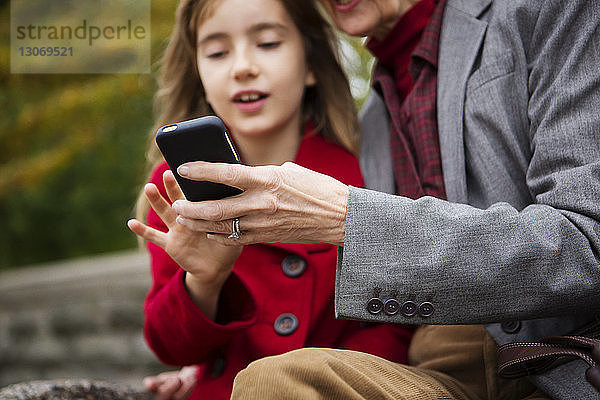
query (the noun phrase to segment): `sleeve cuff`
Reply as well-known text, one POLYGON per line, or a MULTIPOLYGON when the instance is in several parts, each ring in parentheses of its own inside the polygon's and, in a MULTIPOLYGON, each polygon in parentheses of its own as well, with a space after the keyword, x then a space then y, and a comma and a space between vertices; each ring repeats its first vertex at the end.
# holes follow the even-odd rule
POLYGON ((144 331, 148 344, 163 362, 174 365, 184 365, 200 363, 215 349, 224 345, 234 336, 241 333, 253 325, 256 320, 256 306, 253 298, 241 280, 233 272, 224 286, 219 304, 217 322, 209 319, 196 306, 186 290, 184 283, 185 270, 180 269, 171 280, 147 307, 144 331))

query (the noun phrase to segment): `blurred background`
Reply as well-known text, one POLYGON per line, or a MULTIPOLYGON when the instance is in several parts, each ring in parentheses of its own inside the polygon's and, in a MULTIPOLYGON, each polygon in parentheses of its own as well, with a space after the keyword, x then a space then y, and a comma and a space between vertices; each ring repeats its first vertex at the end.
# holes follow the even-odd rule
MULTIPOLYGON (((143 297, 150 283, 147 258, 125 223, 134 213, 135 199, 146 178, 145 152, 153 122, 152 100, 155 89, 156 66, 172 28, 176 2, 153 0, 151 4, 151 74, 10 74, 10 1, 0 0, 0 236, 0 387, 25 380, 79 377, 137 383, 143 375, 165 370, 146 347, 141 334, 143 297)), ((343 58, 352 82, 352 89, 359 107, 367 93, 371 59, 358 41, 341 38, 343 58)))

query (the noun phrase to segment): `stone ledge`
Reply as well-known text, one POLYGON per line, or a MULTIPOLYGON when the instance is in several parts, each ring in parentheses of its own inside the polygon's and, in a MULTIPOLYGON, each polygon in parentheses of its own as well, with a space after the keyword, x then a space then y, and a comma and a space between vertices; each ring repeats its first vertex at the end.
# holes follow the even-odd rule
POLYGON ((83 379, 113 382, 124 386, 141 384, 142 377, 166 370, 147 347, 142 336, 143 314, 143 301, 151 282, 148 255, 144 251, 132 250, 122 252, 19 268, 15 270, 0 272, 0 387, 19 382, 63 379, 67 377, 73 380, 83 379))
POLYGON ((0 294, 6 291, 19 290, 28 287, 43 285, 60 282, 77 282, 83 279, 102 278, 108 275, 136 275, 142 273, 149 277, 149 258, 146 252, 136 249, 121 252, 104 254, 87 257, 19 267, 12 270, 0 272, 0 294))
POLYGON ((150 400, 155 398, 150 393, 131 388, 100 381, 78 380, 56 380, 54 381, 34 381, 26 382, 10 385, 4 388, 0 389, 0 400, 112 400, 150 400))
POLYGON ((107 302, 112 298, 117 299, 128 298, 143 299, 151 283, 148 255, 144 252, 135 250, 129 251, 25 267, 0 273, 0 312, 18 308, 38 307, 39 301, 49 301, 47 305, 78 304, 82 302, 107 302))

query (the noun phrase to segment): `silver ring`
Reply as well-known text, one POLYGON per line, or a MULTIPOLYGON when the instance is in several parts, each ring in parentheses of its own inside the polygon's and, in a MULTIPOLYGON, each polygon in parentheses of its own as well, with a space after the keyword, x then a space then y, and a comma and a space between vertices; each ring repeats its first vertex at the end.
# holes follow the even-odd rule
POLYGON ((241 235, 241 231, 239 227, 239 218, 234 218, 232 221, 232 233, 227 237, 230 239, 239 239, 241 235))

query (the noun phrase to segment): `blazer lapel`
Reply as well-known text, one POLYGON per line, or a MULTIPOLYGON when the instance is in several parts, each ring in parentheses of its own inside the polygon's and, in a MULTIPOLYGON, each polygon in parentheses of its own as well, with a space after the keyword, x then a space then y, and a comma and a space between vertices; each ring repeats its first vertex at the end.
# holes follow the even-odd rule
POLYGON ((466 203, 468 199, 467 195, 463 129, 464 107, 467 81, 480 48, 487 28, 487 23, 478 19, 479 15, 488 7, 492 0, 448 0, 444 13, 440 41, 438 73, 438 87, 437 100, 438 126, 444 181, 448 200, 453 202, 466 203))

